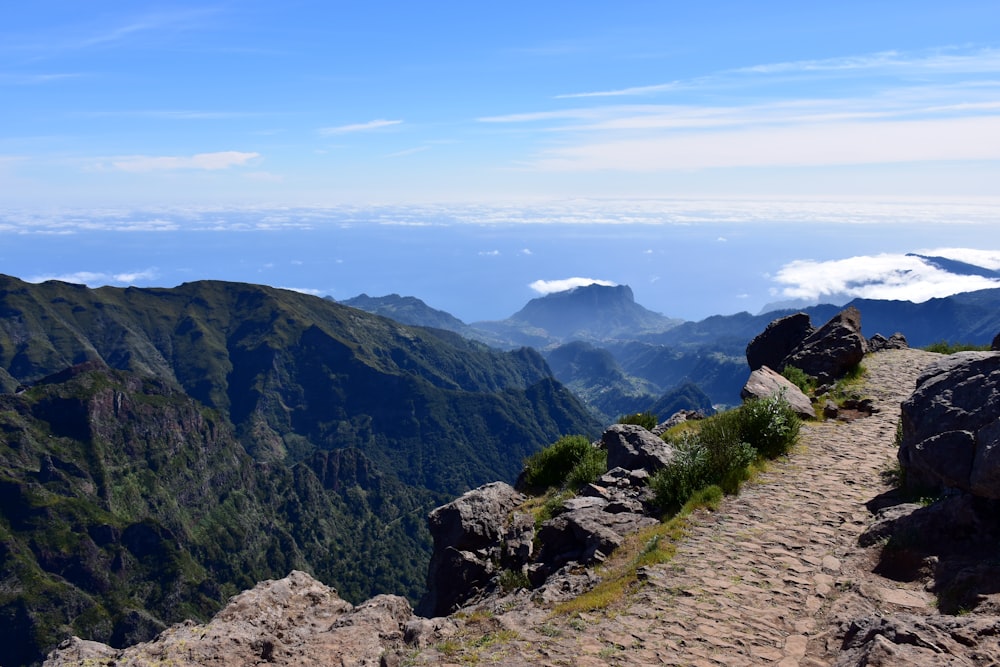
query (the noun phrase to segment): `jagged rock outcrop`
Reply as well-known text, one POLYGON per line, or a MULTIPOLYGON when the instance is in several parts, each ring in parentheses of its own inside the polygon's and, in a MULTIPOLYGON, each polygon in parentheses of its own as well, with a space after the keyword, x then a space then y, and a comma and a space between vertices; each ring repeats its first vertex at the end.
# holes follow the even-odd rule
POLYGON ((670 464, 674 455, 672 447, 663 440, 641 426, 628 424, 613 424, 602 434, 601 444, 607 449, 609 469, 618 467, 628 470, 643 469, 653 472, 670 464))
POLYGON ((902 438, 898 456, 908 486, 915 489, 959 489, 983 498, 1000 499, 1000 354, 993 352, 964 352, 947 356, 928 367, 918 379, 916 390, 902 405, 901 426, 902 438))
POLYGON ((903 614, 886 616, 876 614, 855 620, 848 630, 836 667, 869 667, 897 665, 919 665, 924 667, 998 664, 1000 653, 996 650, 995 638, 1000 632, 1000 617, 993 616, 970 619, 952 616, 926 616, 903 614), (975 662, 968 661, 974 655, 975 662))
POLYGON ((861 362, 867 350, 867 341, 861 333, 861 314, 856 308, 849 307, 838 314, 822 327, 812 333, 793 349, 784 359, 780 370, 789 365, 800 369, 808 375, 815 377, 821 382, 827 382, 840 377, 861 362))
POLYGON ((503 554, 502 545, 509 531, 508 523, 516 506, 525 500, 525 496, 506 483, 495 482, 470 491, 453 501, 432 511, 428 518, 428 524, 435 545, 428 571, 428 591, 419 606, 422 615, 437 616, 449 613, 489 584, 497 571, 497 566, 503 554))
POLYGON ((1000 333, 998 333, 992 341, 991 346, 991 351, 1000 351, 1000 333))
POLYGON ((783 366, 784 359, 815 330, 811 323, 810 316, 801 312, 774 320, 759 334, 751 340, 746 349, 746 356, 751 372, 765 366, 780 370, 783 366))
POLYGON ((656 425, 651 432, 657 436, 661 436, 671 428, 687 421, 706 419, 706 414, 699 410, 684 410, 682 409, 674 413, 666 420, 656 425))
POLYGON ((417 611, 430 617, 448 614, 498 589, 502 572, 523 576, 544 600, 560 600, 593 579, 591 575, 580 577, 580 566, 601 562, 620 546, 628 534, 658 523, 651 490, 646 486, 651 474, 672 462, 674 453, 671 446, 641 426, 617 424, 607 428, 600 443, 608 449, 608 472, 550 510, 553 516, 536 527, 534 515, 517 507, 527 498, 505 483, 490 484, 467 493, 458 499, 431 512, 428 523, 435 543, 428 575, 428 591, 417 611))
POLYGON ((566 512, 543 524, 539 532, 539 537, 542 547, 539 559, 549 572, 571 562, 590 564, 602 561, 623 543, 625 536, 644 527, 657 524, 659 520, 629 511, 608 511, 610 502, 594 498, 593 504, 566 512))
POLYGON ((60 667, 85 664, 112 664, 124 667, 154 664, 169 664, 181 667, 211 664, 225 667, 269 663, 280 665, 301 664, 337 664, 376 667, 400 664, 407 649, 407 638, 412 645, 436 630, 432 627, 421 632, 413 624, 412 610, 404 597, 379 595, 357 606, 342 600, 335 591, 303 572, 293 571, 283 579, 266 581, 234 597, 209 623, 202 625, 189 621, 170 627, 153 640, 120 650, 101 644, 73 638, 64 642, 45 660, 44 667, 60 667))
MULTIPOLYGON (((794 366, 823 383, 837 379, 859 363, 869 348, 868 342, 861 333, 861 314, 855 307, 848 307, 839 313, 819 329, 813 329, 808 315, 800 313, 777 319, 770 323, 765 330, 751 341, 746 350, 747 360, 752 372, 766 366, 780 374, 787 366, 794 366)), ((893 334, 893 346, 905 345, 905 338, 900 334, 893 334)))
POLYGON ((740 396, 745 400, 766 398, 776 395, 782 395, 793 410, 801 417, 805 419, 815 419, 815 410, 809 398, 794 384, 772 369, 765 365, 753 371, 743 389, 740 396))
POLYGON ((892 334, 888 339, 878 332, 868 340, 868 351, 873 352, 886 349, 907 349, 909 346, 907 339, 902 333, 898 332, 892 334))

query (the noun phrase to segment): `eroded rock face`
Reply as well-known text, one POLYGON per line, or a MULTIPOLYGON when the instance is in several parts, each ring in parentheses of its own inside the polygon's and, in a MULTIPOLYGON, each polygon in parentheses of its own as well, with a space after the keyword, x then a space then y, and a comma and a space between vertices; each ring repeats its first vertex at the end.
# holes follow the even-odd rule
POLYGON ((644 469, 650 472, 654 472, 670 464, 674 456, 673 448, 660 438, 641 426, 626 424, 614 424, 607 429, 602 436, 602 444, 608 451, 608 469, 619 467, 628 470, 644 469))
MULTIPOLYGON (((508 530, 508 519, 518 504, 526 498, 507 483, 495 482, 470 491, 453 501, 432 511, 427 520, 434 542, 434 548, 428 572, 428 591, 419 607, 422 615, 437 616, 448 614, 491 582, 496 572, 496 565, 504 555, 502 545, 508 530)), ((532 535, 519 535, 519 539, 530 543, 532 535)))
POLYGON ((1000 499, 1000 352, 965 352, 947 356, 929 366, 918 379, 916 391, 902 404, 902 440, 898 454, 899 461, 906 474, 906 484, 915 489, 959 489, 983 498, 1000 499))
POLYGON ((868 340, 868 351, 871 352, 888 349, 908 349, 908 342, 902 333, 896 332, 889 337, 888 339, 878 332, 868 340))
POLYGON ((767 366, 762 366, 751 373, 750 377, 740 393, 743 400, 767 398, 776 395, 782 395, 792 409, 803 419, 815 419, 815 411, 809 398, 794 384, 767 366))
POLYGON ((553 569, 572 561, 583 564, 591 564, 603 560, 622 544, 625 536, 644 527, 657 524, 658 520, 631 512, 609 512, 606 505, 583 507, 566 512, 543 524, 539 536, 542 547, 539 559, 553 569))
POLYGON ((861 362, 867 350, 867 341, 861 333, 861 314, 855 307, 848 307, 802 341, 784 358, 779 370, 787 366, 794 366, 824 383, 840 377, 861 362))
POLYGON ((151 641, 120 650, 113 649, 105 645, 73 638, 65 642, 46 659, 45 667, 59 667, 92 663, 126 665, 170 664, 181 667, 210 664, 231 667, 264 663, 287 664, 346 664, 370 667, 399 663, 407 648, 404 635, 413 616, 409 603, 404 598, 390 595, 377 596, 356 607, 339 598, 336 592, 303 572, 294 571, 283 579, 266 581, 236 596, 207 624, 199 625, 190 621, 170 627, 151 641))
POLYGON ((874 615, 858 619, 852 623, 845 638, 843 650, 836 663, 836 667, 867 667, 900 665, 947 666, 969 665, 968 657, 971 653, 977 657, 975 664, 996 664, 1000 658, 995 639, 1000 632, 1000 617, 992 616, 969 619, 951 616, 922 616, 906 614, 888 616, 874 615))
POLYGON ((781 369, 785 358, 810 335, 815 331, 807 314, 802 312, 774 320, 747 345, 746 355, 751 371, 767 366, 774 369, 781 369))

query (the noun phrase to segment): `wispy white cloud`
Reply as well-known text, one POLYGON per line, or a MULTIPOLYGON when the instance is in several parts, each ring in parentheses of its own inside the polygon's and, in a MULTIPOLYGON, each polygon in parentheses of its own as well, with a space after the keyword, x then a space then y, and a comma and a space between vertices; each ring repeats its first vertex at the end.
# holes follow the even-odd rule
POLYGON ((833 58, 767 63, 725 70, 690 79, 603 90, 561 94, 554 97, 560 99, 641 96, 685 90, 708 89, 745 84, 748 77, 758 81, 763 77, 798 75, 807 75, 813 78, 829 74, 841 75, 845 73, 858 74, 930 75, 990 73, 1000 71, 1000 49, 985 48, 962 52, 954 49, 909 53, 890 51, 833 58))
POLYGON ((478 254, 480 256, 486 256, 493 257, 500 256, 500 250, 495 250, 483 251, 479 251, 478 254))
POLYGON ((202 153, 189 156, 131 156, 114 159, 110 164, 116 169, 128 172, 145 172, 167 170, 220 170, 238 166, 243 166, 255 159, 261 157, 259 153, 253 152, 223 151, 211 153, 202 153))
POLYGON ((638 86, 612 90, 564 94, 556 95, 554 99, 588 98, 603 97, 638 96, 675 90, 683 85, 677 81, 668 83, 638 86))
POLYGON ((869 123, 826 123, 780 127, 760 127, 728 131, 650 135, 640 138, 582 142, 578 144, 549 150, 533 163, 534 168, 547 171, 586 171, 603 170, 648 171, 672 169, 695 169, 719 167, 836 165, 959 160, 1000 160, 1000 115, 981 117, 869 123))
POLYGON ((154 269, 147 269, 142 271, 114 273, 82 271, 63 274, 46 274, 26 278, 26 282, 37 283, 53 280, 77 284, 83 284, 93 287, 108 285, 129 285, 142 281, 149 281, 155 278, 157 274, 154 269))
POLYGON ((285 287, 278 287, 278 289, 282 289, 300 293, 313 296, 322 296, 330 293, 326 290, 311 288, 285 287))
POLYGON ((578 277, 555 280, 537 280, 531 283, 529 287, 536 292, 543 295, 565 291, 579 287, 587 286, 595 284, 605 286, 614 286, 617 284, 610 281, 598 279, 578 277))
MULTIPOLYGON (((781 287, 773 290, 783 298, 821 301, 825 298, 862 298, 900 300, 919 302, 974 290, 1000 287, 1000 279, 976 275, 961 275, 953 273, 913 255, 883 253, 878 255, 860 256, 828 261, 798 260, 784 265, 772 279, 781 287)), ((919 254, 940 256, 976 264, 985 268, 1000 267, 1000 251, 943 248, 923 251, 919 254)))
POLYGON ((320 128, 319 133, 325 136, 351 133, 369 131, 399 125, 404 121, 400 120, 395 120, 375 119, 367 122, 330 127, 320 128))
POLYGON ((480 122, 525 125, 524 131, 543 132, 534 154, 521 158, 512 168, 552 172, 623 171, 640 172, 738 167, 826 166, 1000 159, 1000 49, 946 49, 914 53, 886 52, 820 60, 769 63, 723 71, 693 79, 559 95, 580 100, 578 108, 534 111, 478 118, 480 122), (620 104, 626 97, 662 97, 672 104, 620 104), (745 92, 751 83, 755 92, 751 99, 745 92))
POLYGON ((0 72, 0 85, 40 85, 73 79, 79 79, 88 75, 81 73, 32 73, 0 72))
POLYGON ((25 53, 36 53, 45 58, 69 51, 114 47, 127 44, 139 44, 145 47, 166 35, 200 29, 210 24, 209 19, 221 11, 211 6, 171 11, 162 11, 128 15, 126 11, 111 14, 112 20, 98 19, 93 21, 62 24, 44 31, 21 34, 15 39, 6 39, 0 49, 25 53))
POLYGON ((402 150, 388 154, 387 157, 401 157, 418 153, 423 152, 429 150, 430 146, 423 145, 425 146, 421 146, 402 150))

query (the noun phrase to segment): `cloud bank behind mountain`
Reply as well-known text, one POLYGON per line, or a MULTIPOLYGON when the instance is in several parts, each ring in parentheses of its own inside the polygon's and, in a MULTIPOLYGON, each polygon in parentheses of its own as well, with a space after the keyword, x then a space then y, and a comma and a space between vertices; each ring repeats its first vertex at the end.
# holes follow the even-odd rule
POLYGON ((904 254, 890 253, 862 255, 828 261, 796 260, 785 264, 772 278, 777 285, 771 293, 778 298, 814 302, 842 302, 855 298, 898 300, 920 302, 964 292, 1000 287, 1000 251, 981 250, 962 248, 939 248, 904 254))

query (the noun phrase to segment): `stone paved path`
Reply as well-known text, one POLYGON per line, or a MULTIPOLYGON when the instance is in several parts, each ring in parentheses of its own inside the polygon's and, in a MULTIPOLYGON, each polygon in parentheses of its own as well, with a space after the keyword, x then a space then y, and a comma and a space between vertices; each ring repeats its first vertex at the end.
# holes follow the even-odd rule
POLYGON ((864 363, 868 371, 864 393, 874 399, 880 413, 847 423, 828 421, 804 426, 798 450, 786 460, 776 463, 736 498, 727 498, 717 512, 698 512, 673 561, 650 569, 648 582, 625 609, 611 614, 593 613, 576 620, 555 616, 529 603, 489 620, 496 626, 513 629, 515 638, 493 644, 485 641, 447 654, 432 649, 413 658, 415 664, 596 665, 651 665, 732 666, 768 664, 814 666, 831 664, 829 609, 841 591, 862 586, 889 609, 925 610, 932 601, 924 591, 874 577, 858 567, 844 568, 860 556, 856 538, 872 518, 864 504, 887 489, 880 475, 895 462, 894 439, 900 401, 911 393, 919 370, 938 355, 917 350, 889 350, 870 355, 864 363))

